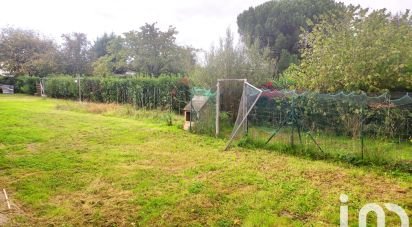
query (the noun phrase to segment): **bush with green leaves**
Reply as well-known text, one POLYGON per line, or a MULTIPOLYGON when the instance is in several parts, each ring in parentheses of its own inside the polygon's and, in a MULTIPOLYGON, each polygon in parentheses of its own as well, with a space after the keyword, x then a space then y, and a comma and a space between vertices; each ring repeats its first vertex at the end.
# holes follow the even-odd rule
POLYGON ((9 78, 6 84, 14 85, 14 92, 17 93, 22 93, 32 95, 36 93, 36 82, 37 84, 40 80, 41 79, 37 77, 25 76, 21 76, 17 77, 12 78, 14 79, 9 78))
POLYGON ((80 80, 80 93, 79 90, 79 79, 71 76, 55 76, 46 79, 45 88, 47 95, 54 98, 77 99, 81 96, 82 100, 95 102, 131 104, 136 107, 153 109, 154 108, 171 108, 179 112, 184 106, 190 97, 188 84, 185 78, 174 76, 162 76, 157 78, 141 77, 129 77, 125 78, 111 77, 82 77, 80 80))
POLYGON ((15 84, 15 78, 17 77, 12 77, 0 76, 0 84, 13 85, 15 84))
POLYGON ((300 66, 287 73, 294 76, 298 88, 323 92, 350 91, 380 92, 385 91, 407 91, 412 89, 412 15, 408 12, 394 16, 384 10, 370 11, 357 7, 348 7, 339 15, 323 17, 320 23, 314 26, 312 31, 302 35, 301 44, 304 48, 302 50, 302 58, 300 66))

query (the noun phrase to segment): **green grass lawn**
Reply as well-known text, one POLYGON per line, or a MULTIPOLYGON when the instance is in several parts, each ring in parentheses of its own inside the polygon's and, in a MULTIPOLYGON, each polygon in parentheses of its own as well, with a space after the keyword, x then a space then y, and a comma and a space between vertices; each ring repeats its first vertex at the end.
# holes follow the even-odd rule
MULTIPOLYGON (((360 207, 369 202, 389 202, 399 204, 412 218, 412 176, 406 173, 393 173, 382 170, 323 161, 314 161, 263 150, 249 150, 235 147, 228 151, 223 151, 226 140, 191 134, 181 129, 180 119, 172 126, 168 126, 161 111, 135 111, 125 107, 110 106, 106 107, 85 107, 73 102, 16 95, 8 96, 0 95, 0 187, 7 189, 14 208, 12 212, 5 212, 5 204, 0 204, 0 214, 8 218, 8 225, 43 226, 47 224, 62 226, 162 226, 167 225, 200 226, 204 225, 225 226, 297 226, 306 225, 323 226, 339 224, 340 193, 346 193, 349 197, 350 224, 357 227, 357 217, 360 207)), ((387 223, 400 225, 397 217, 387 211, 387 223)))
MULTIPOLYGON (((389 164, 404 163, 409 163, 412 167, 412 143, 408 141, 398 142, 389 140, 368 138, 364 138, 364 160, 374 162, 375 164, 385 162, 389 164)), ((322 151, 320 150, 307 133, 301 132, 302 145, 300 142, 297 131, 294 136, 295 145, 300 145, 304 148, 309 148, 318 152, 324 152, 332 155, 333 156, 346 155, 357 156, 360 160, 362 155, 360 138, 352 138, 345 136, 338 136, 312 133, 312 135, 317 144, 321 147, 322 151)), ((249 127, 249 136, 251 140, 261 141, 262 143, 266 143, 267 139, 273 134, 274 129, 262 127, 249 127)), ((290 128, 284 128, 278 132, 270 141, 269 145, 290 145, 291 136, 291 132, 290 128)))

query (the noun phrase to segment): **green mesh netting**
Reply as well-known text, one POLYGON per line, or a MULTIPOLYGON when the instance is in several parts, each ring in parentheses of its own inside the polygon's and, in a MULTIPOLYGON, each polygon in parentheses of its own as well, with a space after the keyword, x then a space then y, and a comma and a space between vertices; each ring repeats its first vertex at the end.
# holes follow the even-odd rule
POLYGON ((216 112, 215 99, 216 94, 209 89, 199 88, 194 86, 191 90, 191 100, 185 109, 190 109, 191 115, 190 113, 191 118, 190 121, 192 122, 190 126, 191 131, 198 133, 213 135, 215 131, 215 116, 216 112))
POLYGON ((197 87, 193 87, 191 91, 192 98, 194 96, 203 96, 207 97, 211 98, 209 97, 214 97, 215 95, 216 94, 209 89, 201 88, 197 87))
POLYGON ((392 100, 388 94, 384 94, 377 96, 369 96, 363 93, 345 93, 341 92, 336 94, 300 93, 293 91, 265 91, 249 117, 248 134, 251 139, 263 141, 269 145, 278 146, 286 145, 297 146, 307 150, 316 150, 338 156, 344 155, 348 157, 353 157, 357 156, 369 160, 386 162, 399 161, 412 161, 412 113, 412 99, 409 94, 397 99, 392 100))
MULTIPOLYGON (((361 159, 377 162, 410 162, 412 158, 412 96, 407 93, 392 99, 390 94, 370 95, 363 93, 346 93, 326 94, 285 90, 265 90, 258 99, 257 103, 248 114, 244 111, 249 108, 241 108, 244 100, 253 100, 257 92, 247 92, 245 96, 243 83, 226 82, 221 84, 220 95, 220 136, 227 138, 234 137, 238 139, 246 134, 248 139, 266 144, 270 147, 284 148, 292 146, 308 152, 313 151, 325 153, 332 156, 361 159), (240 134, 233 135, 233 127, 241 126, 240 134), (238 123, 247 115, 246 123, 238 123)), ((201 109, 191 108, 196 113, 194 131, 214 135, 215 131, 216 101, 215 93, 206 89, 194 88, 191 94, 194 100, 206 97, 207 101, 201 109)), ((246 107, 253 102, 247 102, 246 107)))

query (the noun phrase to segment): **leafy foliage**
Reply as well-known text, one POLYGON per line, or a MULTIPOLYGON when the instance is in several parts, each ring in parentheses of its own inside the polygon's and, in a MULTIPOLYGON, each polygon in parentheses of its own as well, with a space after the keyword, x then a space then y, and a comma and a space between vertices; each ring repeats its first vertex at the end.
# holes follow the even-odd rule
POLYGON ((258 42, 252 47, 248 48, 240 44, 235 46, 233 34, 228 28, 225 38, 220 40, 219 46, 216 48, 212 47, 210 51, 205 54, 205 65, 196 69, 192 76, 194 83, 205 87, 212 88, 216 85, 217 79, 222 79, 245 78, 255 84, 262 84, 268 82, 273 78, 275 67, 275 62, 268 58, 269 50, 267 49, 263 50, 263 54, 258 48, 259 44, 258 42))
POLYGON ((123 37, 113 37, 107 43, 106 54, 102 56, 93 63, 94 75, 108 75, 122 73, 130 71, 157 77, 162 74, 185 74, 192 70, 195 63, 194 56, 194 49, 180 46, 176 44, 176 28, 170 26, 168 30, 164 32, 157 28, 156 23, 143 25, 139 31, 134 31, 126 32, 123 37))
POLYGON ((90 55, 91 55, 93 59, 97 59, 107 54, 108 54, 108 47, 109 43, 117 37, 114 33, 109 33, 111 34, 104 33, 102 36, 97 38, 90 50, 90 55))
POLYGON ((100 76, 106 76, 114 74, 122 74, 128 71, 128 56, 127 51, 125 46, 126 44, 123 38, 118 36, 108 42, 106 48, 107 54, 97 59, 93 64, 93 75, 100 76))
POLYGON ((159 30, 156 26, 156 22, 152 24, 146 24, 140 28, 140 31, 131 31, 125 34, 125 38, 131 60, 132 69, 138 72, 156 76, 160 75, 162 73, 181 73, 184 71, 182 65, 185 60, 191 61, 193 56, 192 56, 183 52, 191 50, 180 47, 175 43, 177 31, 174 27, 170 26, 168 30, 164 32, 159 30))
POLYGON ((107 76, 115 74, 129 74, 138 73, 157 77, 163 74, 188 74, 195 66, 195 49, 176 44, 177 29, 171 26, 167 31, 162 31, 153 23, 142 26, 139 31, 130 31, 121 36, 113 34, 104 34, 95 41, 92 46, 85 33, 71 33, 62 35, 63 40, 62 45, 57 45, 54 41, 43 37, 33 31, 11 28, 2 29, 0 36, 0 68, 17 76, 26 75, 43 77, 52 74, 90 75, 107 76))
POLYGON ((0 39, 0 67, 15 75, 34 75, 43 76, 53 72, 59 68, 57 47, 52 40, 43 38, 38 34, 33 31, 20 29, 6 28, 1 30, 0 39))
POLYGON ((36 84, 39 80, 39 78, 28 76, 19 76, 21 77, 17 77, 15 85, 15 92, 19 92, 21 93, 28 94, 32 95, 36 93, 36 84))
POLYGON ((346 11, 342 11, 343 15, 323 17, 321 22, 313 27, 313 31, 303 35, 301 42, 307 47, 302 50, 302 61, 300 67, 294 70, 293 74, 298 83, 297 87, 326 92, 332 92, 341 90, 354 91, 361 90, 371 92, 387 90, 412 90, 412 17, 409 12, 394 16, 384 10, 380 10, 369 13, 367 9, 362 9, 358 7, 348 7, 346 11))
POLYGON ((63 46, 61 53, 63 61, 64 69, 64 73, 75 75, 76 74, 90 74, 91 69, 90 64, 91 58, 89 54, 90 43, 87 39, 87 36, 83 33, 72 33, 70 34, 66 34, 62 35, 63 41, 64 39, 63 46))
MULTIPOLYGON (((178 111, 183 107, 189 98, 189 89, 185 80, 179 77, 161 76, 158 78, 132 77, 128 78, 117 78, 111 77, 107 78, 97 77, 85 77, 80 79, 80 85, 82 100, 97 102, 131 104, 137 107, 144 108, 171 108, 178 111)), ((56 76, 47 79, 45 87, 47 95, 54 98, 79 99, 79 91, 77 79, 69 76, 56 76)))
POLYGON ((14 87, 14 92, 18 93, 29 94, 27 95, 32 95, 36 93, 36 83, 39 82, 40 78, 39 77, 35 77, 24 75, 25 76, 11 77, 0 77, 0 84, 4 84, 13 85, 14 87))
POLYGON ((299 53, 299 47, 298 42, 301 29, 307 30, 310 28, 307 24, 308 19, 312 23, 317 23, 318 17, 322 14, 332 10, 342 8, 344 4, 339 4, 332 0, 277 0, 264 3, 254 8, 250 8, 239 15, 238 14, 237 23, 239 28, 239 32, 248 47, 253 46, 258 39, 261 49, 269 47, 271 57, 279 60, 281 63, 278 69, 280 73, 291 63, 297 63, 297 57, 299 53))
POLYGON ((107 47, 107 54, 101 57, 93 64, 94 70, 94 74, 99 75, 108 75, 118 73, 123 73, 129 70, 131 71, 156 77, 162 74, 184 74, 190 72, 195 63, 194 56, 194 49, 180 46, 176 44, 176 37, 177 32, 175 28, 170 26, 168 30, 164 32, 160 30, 156 27, 156 23, 143 25, 139 31, 131 31, 124 34, 124 37, 117 37, 108 42, 107 47))

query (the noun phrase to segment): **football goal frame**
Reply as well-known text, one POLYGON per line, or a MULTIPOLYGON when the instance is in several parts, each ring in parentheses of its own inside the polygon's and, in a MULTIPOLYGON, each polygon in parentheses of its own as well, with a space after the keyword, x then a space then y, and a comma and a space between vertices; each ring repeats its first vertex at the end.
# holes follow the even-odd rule
POLYGON ((231 144, 242 128, 247 132, 247 122, 248 116, 259 99, 262 93, 262 90, 249 83, 246 79, 218 79, 216 87, 216 109, 215 136, 218 137, 220 133, 220 110, 221 102, 220 98, 222 90, 221 83, 234 82, 243 82, 243 89, 241 98, 239 102, 239 106, 237 114, 236 122, 231 134, 230 138, 225 148, 225 151, 228 150, 231 144))

